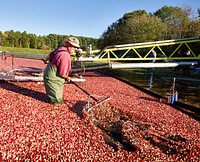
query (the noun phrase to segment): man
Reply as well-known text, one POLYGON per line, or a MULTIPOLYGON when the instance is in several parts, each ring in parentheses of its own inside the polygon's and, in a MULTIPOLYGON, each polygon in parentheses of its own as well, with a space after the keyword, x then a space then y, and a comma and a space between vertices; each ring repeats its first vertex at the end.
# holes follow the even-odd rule
MULTIPOLYGON (((152 50, 148 57, 151 58, 156 58, 157 54, 155 50, 152 50)), ((153 72, 154 70, 154 68, 148 68, 148 69, 149 72, 153 72)), ((150 63, 155 63, 157 61, 155 60, 150 60, 150 63)))
POLYGON ((73 37, 70 37, 64 41, 64 44, 65 45, 61 46, 50 53, 47 57, 49 60, 47 65, 44 71, 44 76, 43 76, 46 94, 47 94, 48 101, 53 104, 62 104, 63 102, 63 98, 62 100, 63 94, 63 90, 65 81, 70 82, 71 78, 68 76, 71 69, 71 60, 70 55, 75 52, 76 49, 80 47, 79 45, 79 41, 77 38, 73 37))

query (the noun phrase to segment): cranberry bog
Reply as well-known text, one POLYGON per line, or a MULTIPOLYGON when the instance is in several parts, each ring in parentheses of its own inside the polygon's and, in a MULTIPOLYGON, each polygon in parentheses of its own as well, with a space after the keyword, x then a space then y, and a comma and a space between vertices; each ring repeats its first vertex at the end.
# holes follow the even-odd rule
MULTIPOLYGON (((124 161, 190 161, 194 162, 199 161, 200 143, 200 123, 187 115, 175 109, 170 105, 159 102, 159 99, 143 92, 138 89, 116 79, 97 72, 87 72, 82 75, 87 81, 74 84, 69 83, 65 84, 63 98, 65 102, 61 105, 52 105, 46 102, 46 98, 44 86, 42 82, 24 81, 20 81, 4 79, 0 80, 0 147, 0 161, 124 161), (110 100, 98 105, 94 100, 90 102, 91 107, 87 107, 89 98, 78 86, 97 97, 102 96, 110 96, 110 100)), ((16 58, 13 61, 9 58, 0 61, 1 70, 4 71, 15 68, 33 68, 44 69, 45 65, 39 60, 16 58)))

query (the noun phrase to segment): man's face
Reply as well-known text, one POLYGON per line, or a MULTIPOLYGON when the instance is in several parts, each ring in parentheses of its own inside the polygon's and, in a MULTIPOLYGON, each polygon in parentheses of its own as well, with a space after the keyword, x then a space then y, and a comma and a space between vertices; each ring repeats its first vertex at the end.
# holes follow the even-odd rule
POLYGON ((77 49, 76 47, 72 46, 71 45, 68 49, 70 54, 74 53, 77 49))

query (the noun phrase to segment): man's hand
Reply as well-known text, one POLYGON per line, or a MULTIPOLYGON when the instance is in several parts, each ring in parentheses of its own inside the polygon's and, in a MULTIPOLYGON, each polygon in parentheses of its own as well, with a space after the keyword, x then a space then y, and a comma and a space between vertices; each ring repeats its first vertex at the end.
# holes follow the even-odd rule
POLYGON ((71 80, 72 79, 68 76, 66 79, 67 82, 69 83, 71 80))
POLYGON ((60 75, 60 77, 64 78, 67 83, 68 81, 68 84, 71 80, 71 78, 67 75, 60 75))

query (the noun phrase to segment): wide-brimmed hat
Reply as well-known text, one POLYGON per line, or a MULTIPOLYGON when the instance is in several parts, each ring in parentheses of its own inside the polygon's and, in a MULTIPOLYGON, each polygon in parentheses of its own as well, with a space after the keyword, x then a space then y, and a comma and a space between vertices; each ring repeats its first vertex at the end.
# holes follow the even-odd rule
POLYGON ((79 42, 80 41, 76 38, 74 37, 70 37, 64 41, 65 45, 67 42, 69 43, 73 46, 79 48, 80 47, 79 42))

